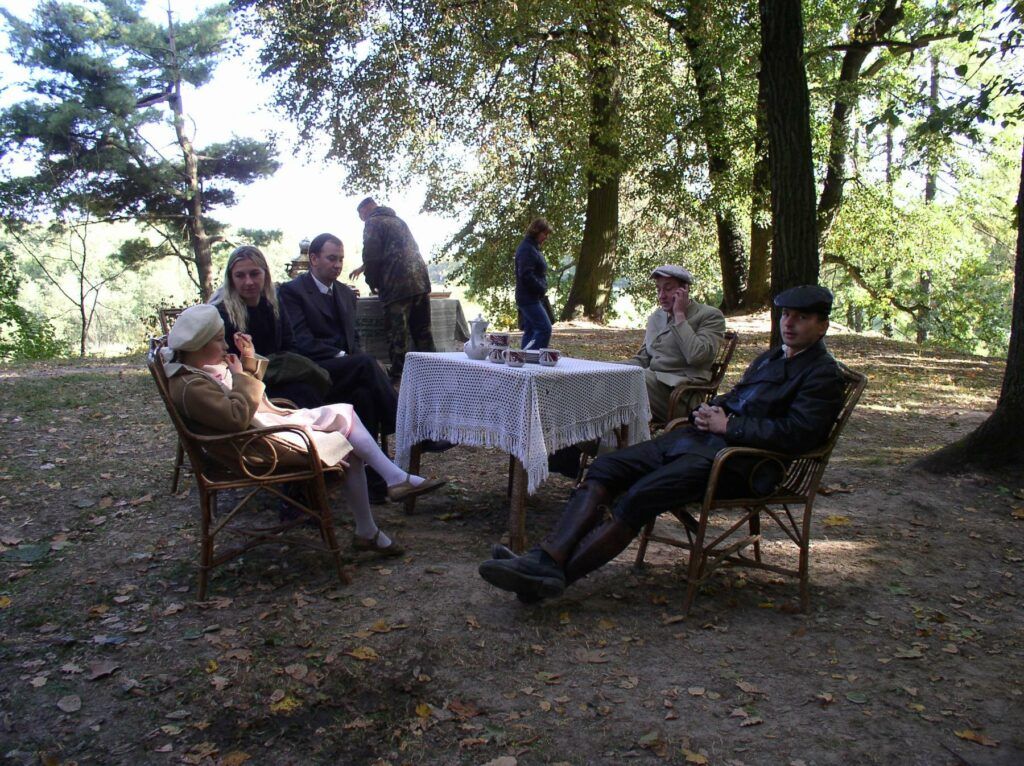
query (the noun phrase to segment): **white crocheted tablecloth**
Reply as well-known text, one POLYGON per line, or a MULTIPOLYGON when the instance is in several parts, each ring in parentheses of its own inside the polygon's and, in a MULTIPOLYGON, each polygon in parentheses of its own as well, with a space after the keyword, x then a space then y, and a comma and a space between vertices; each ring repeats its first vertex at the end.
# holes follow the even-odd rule
POLYGON ((649 405, 642 367, 562 357, 556 368, 529 364, 519 368, 469 359, 463 352, 443 353, 410 353, 406 355, 398 406, 396 440, 396 462, 407 468, 412 444, 429 439, 450 441, 456 444, 498 448, 518 458, 527 471, 528 493, 533 494, 548 476, 547 456, 560 448, 600 437, 618 426, 627 425, 629 445, 649 439, 649 405))

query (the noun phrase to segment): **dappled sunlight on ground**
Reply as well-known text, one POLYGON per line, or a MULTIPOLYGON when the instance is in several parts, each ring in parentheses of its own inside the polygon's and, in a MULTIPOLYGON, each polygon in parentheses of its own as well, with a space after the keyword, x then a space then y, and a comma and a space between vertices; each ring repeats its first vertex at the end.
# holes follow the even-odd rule
MULTIPOLYGON (((681 616, 685 553, 654 542, 643 569, 632 568, 636 545, 555 599, 528 607, 483 583, 476 568, 507 530, 507 457, 496 450, 458 448, 424 457, 424 471, 451 479, 407 516, 397 504, 375 507, 376 518, 408 548, 405 557, 383 560, 349 554, 354 582, 341 587, 320 554, 265 547, 214 573, 209 601, 196 602, 197 502, 191 482, 176 497, 166 494, 176 438, 140 358, 0 367, 0 663, 8 671, 0 688, 4 756, 13 763, 391 763, 499 763, 683 763, 685 748, 716 764, 902 764, 940 766, 1024 763, 1023 685, 1017 669, 1024 666, 1023 482, 1019 476, 932 477, 908 468, 909 461, 967 433, 985 417, 999 391, 1003 362, 839 333, 828 342, 836 357, 870 376, 870 386, 839 442, 815 505, 810 553, 811 611, 800 615, 796 582, 773 574, 722 567, 701 590, 689 618, 681 616), (963 738, 965 731, 985 733, 996 747, 963 738)), ((568 331, 556 325, 553 344, 580 358, 621 359, 633 354, 643 331, 600 328, 568 331)), ((572 481, 552 476, 527 502, 528 535, 535 542, 555 523, 572 481)), ((796 549, 765 521, 763 555, 795 566, 796 549)), ((744 332, 728 380, 734 380, 768 339, 765 332, 744 332)), ((339 503, 336 521, 347 526, 350 517, 339 503)), ((660 526, 684 533, 670 518, 660 526)))

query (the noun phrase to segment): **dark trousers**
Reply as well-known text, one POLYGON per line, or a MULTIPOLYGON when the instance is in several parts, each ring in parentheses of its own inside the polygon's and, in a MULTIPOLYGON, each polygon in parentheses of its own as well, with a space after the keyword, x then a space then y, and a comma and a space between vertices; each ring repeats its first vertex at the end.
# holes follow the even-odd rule
POLYGON ((429 294, 423 294, 392 302, 383 307, 384 330, 388 340, 389 358, 392 364, 388 374, 393 378, 400 378, 404 367, 404 359, 411 341, 412 350, 422 352, 432 352, 436 351, 431 329, 431 315, 429 294))
POLYGON ((266 387, 266 394, 270 399, 282 398, 290 400, 300 408, 310 409, 321 406, 326 402, 314 387, 306 383, 298 382, 289 382, 266 387))
POLYGON ((387 376, 373 357, 364 353, 355 353, 340 357, 317 361, 331 376, 332 386, 327 396, 328 401, 351 403, 363 424, 374 437, 395 432, 398 398, 387 376))
POLYGON ((548 347, 552 331, 552 323, 542 303, 538 301, 530 304, 518 304, 523 332, 521 344, 524 348, 532 342, 535 350, 548 347))
MULTIPOLYGON (((703 442, 714 438, 691 429, 679 429, 662 435, 655 439, 599 456, 588 469, 587 480, 599 483, 617 497, 612 510, 613 516, 639 533, 646 524, 665 511, 702 500, 713 462, 706 452, 680 451, 680 443, 696 438, 703 442)), ((747 479, 743 474, 727 470, 720 481, 720 488, 729 495, 739 496, 748 492, 747 479)))

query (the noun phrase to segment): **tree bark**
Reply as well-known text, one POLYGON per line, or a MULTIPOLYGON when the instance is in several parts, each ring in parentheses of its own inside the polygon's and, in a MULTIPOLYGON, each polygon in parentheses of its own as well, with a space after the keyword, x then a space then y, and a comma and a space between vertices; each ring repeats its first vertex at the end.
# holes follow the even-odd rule
POLYGON ((174 31, 172 11, 168 8, 168 38, 174 76, 173 95, 169 101, 172 112, 177 141, 182 152, 185 169, 185 182, 187 186, 187 201, 186 229, 193 252, 200 290, 201 301, 207 302, 213 293, 212 260, 212 243, 220 238, 207 236, 203 219, 203 195, 198 173, 198 157, 194 147, 186 132, 181 93, 181 84, 174 31))
POLYGON ((755 125, 754 153, 755 159, 752 176, 751 192, 750 259, 747 290, 743 299, 747 310, 760 310, 770 305, 770 266, 772 230, 771 226, 770 187, 771 175, 769 166, 763 78, 759 78, 759 91, 755 125))
POLYGON ((866 2, 861 6, 858 21, 851 35, 853 42, 844 55, 840 70, 830 127, 829 150, 825 178, 817 210, 819 239, 819 248, 824 246, 842 203, 846 174, 847 157, 850 143, 850 123, 858 98, 856 84, 860 77, 863 64, 875 43, 887 33, 903 18, 904 12, 899 0, 887 0, 877 14, 873 11, 876 2, 866 2))
POLYGON ((729 178, 733 172, 731 154, 734 149, 725 134, 726 120, 723 87, 720 74, 707 45, 709 38, 706 20, 707 6, 702 0, 694 0, 687 5, 685 25, 680 25, 684 43, 689 54, 700 111, 700 124, 708 160, 708 171, 715 214, 723 294, 721 310, 727 313, 735 311, 744 305, 744 295, 747 285, 748 262, 738 213, 727 188, 729 178))
POLYGON ((1020 185, 1016 205, 1017 231, 1014 290, 1010 340, 1006 365, 1000 396, 994 411, 977 429, 961 440, 945 447, 919 461, 918 466, 934 473, 955 473, 978 468, 992 470, 1004 469, 1020 471, 1024 466, 1024 439, 1020 438, 1024 430, 1024 149, 1022 149, 1020 185))
MULTIPOLYGON (((816 228, 816 205, 811 144, 809 95, 803 56, 803 26, 800 0, 759 0, 761 24, 761 76, 764 80, 771 183, 771 201, 773 228, 772 272, 771 293, 775 295, 793 286, 817 283, 819 270, 818 247, 816 228)), ((772 346, 780 344, 777 310, 773 307, 772 346)))
POLYGON ((591 118, 589 134, 589 153, 586 171, 587 207, 580 253, 571 289, 560 316, 563 321, 581 316, 600 322, 610 306, 617 250, 619 191, 621 172, 620 154, 621 128, 621 75, 618 56, 619 39, 617 10, 613 3, 602 3, 596 12, 588 29, 588 55, 591 71, 591 118))
MULTIPOLYGON (((931 298, 932 276, 930 270, 919 271, 918 287, 920 307, 915 317, 916 323, 916 340, 919 345, 927 342, 931 323, 931 309, 930 302, 931 298)), ((936 197, 938 164, 933 155, 929 152, 928 165, 925 178, 924 200, 926 205, 932 205, 936 197)), ((939 86, 938 58, 934 54, 931 58, 931 68, 929 98, 929 113, 934 117, 938 108, 939 86)))

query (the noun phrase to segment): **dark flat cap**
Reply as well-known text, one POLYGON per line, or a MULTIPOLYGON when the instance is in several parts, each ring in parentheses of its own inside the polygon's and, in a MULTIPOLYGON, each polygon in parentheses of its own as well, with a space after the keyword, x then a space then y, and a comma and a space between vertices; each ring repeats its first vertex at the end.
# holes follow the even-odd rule
POLYGON ((827 317, 831 311, 833 300, 833 294, 826 288, 815 285, 804 285, 785 290, 774 298, 774 303, 777 307, 817 313, 827 317))
POLYGON ((658 276, 675 278, 684 283, 689 284, 693 284, 693 278, 690 272, 681 266, 669 264, 658 267, 651 272, 650 278, 654 278, 658 276))

